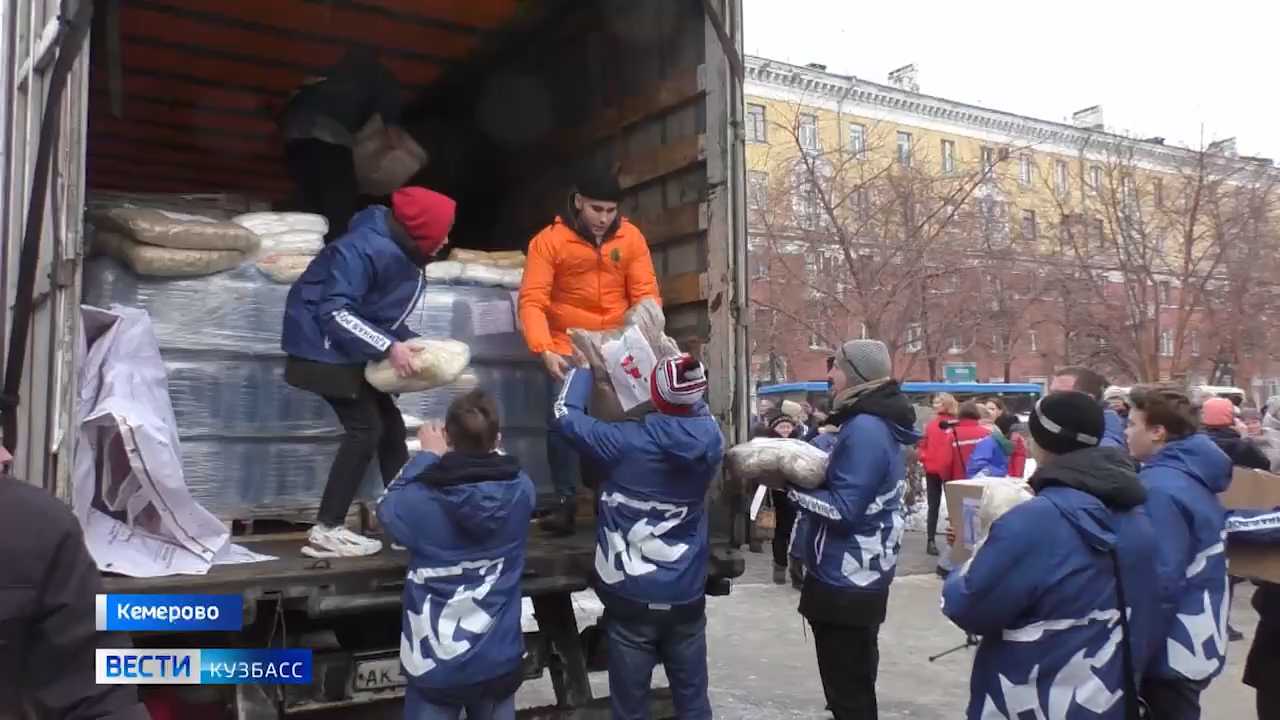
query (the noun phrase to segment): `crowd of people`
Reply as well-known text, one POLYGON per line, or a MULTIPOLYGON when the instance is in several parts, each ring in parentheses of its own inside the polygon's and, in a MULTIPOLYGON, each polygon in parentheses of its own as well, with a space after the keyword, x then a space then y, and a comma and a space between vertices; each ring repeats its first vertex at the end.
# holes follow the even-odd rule
MULTIPOLYGON (((827 702, 836 718, 875 718, 876 638, 901 541, 898 501, 903 472, 897 449, 915 443, 928 486, 927 553, 941 556, 944 614, 966 632, 981 638, 972 673, 967 718, 1156 718, 1175 720, 1201 717, 1200 695, 1224 669, 1229 641, 1243 639, 1228 623, 1232 592, 1224 547, 1226 512, 1216 496, 1229 486, 1234 466, 1271 470, 1265 443, 1254 441, 1237 405, 1227 398, 1196 399, 1185 389, 1167 385, 1111 389, 1102 375, 1082 366, 1061 369, 1027 419, 1030 446, 997 398, 959 402, 947 393, 933 397, 934 417, 914 436, 914 418, 896 402, 896 383, 883 379, 828 421, 835 429, 826 486, 816 492, 793 489, 786 493, 798 517, 790 534, 793 574, 802 578, 800 610, 812 624, 827 702), (935 539, 944 483, 981 476, 1026 478, 1035 496, 997 519, 973 558, 957 569, 935 539), (832 555, 843 558, 835 574, 832 555)), ((1261 618, 1246 665, 1245 682, 1256 690, 1258 718, 1280 718, 1280 691, 1264 681, 1280 670, 1280 585, 1258 582, 1252 601, 1261 618)), ((833 397, 849 396, 848 377, 859 387, 872 375, 888 374, 886 352, 877 364, 866 361, 866 340, 842 347, 831 378, 833 397)), ((783 408, 769 408, 763 421, 776 437, 792 437, 801 420, 783 408)), ((780 520, 774 538, 775 582, 783 578, 787 528, 780 520)))

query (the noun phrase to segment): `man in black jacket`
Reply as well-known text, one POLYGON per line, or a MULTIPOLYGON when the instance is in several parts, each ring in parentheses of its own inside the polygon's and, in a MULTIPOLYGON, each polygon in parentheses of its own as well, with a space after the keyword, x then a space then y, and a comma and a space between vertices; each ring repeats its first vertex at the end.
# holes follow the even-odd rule
POLYGON ((68 720, 145 720, 149 717, 132 686, 95 684, 95 648, 129 647, 127 636, 96 631, 95 596, 102 591, 98 568, 87 550, 78 522, 68 507, 42 489, 0 474, 0 545, 6 558, 0 565, 0 719, 29 718, 68 720))
POLYGON ((1238 466, 1269 471, 1271 467, 1270 460, 1252 440, 1245 438, 1235 426, 1235 408, 1230 400, 1223 398, 1210 398, 1201 406, 1201 422, 1204 427, 1204 431, 1225 454, 1231 459, 1233 466, 1238 466))

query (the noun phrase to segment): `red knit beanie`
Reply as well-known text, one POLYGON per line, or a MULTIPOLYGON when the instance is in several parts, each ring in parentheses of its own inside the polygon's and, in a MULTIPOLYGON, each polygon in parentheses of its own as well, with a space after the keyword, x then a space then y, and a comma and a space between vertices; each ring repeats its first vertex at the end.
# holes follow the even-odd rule
POLYGON ((428 257, 436 254, 443 247, 454 222, 457 203, 446 195, 424 188, 411 186, 402 188, 394 192, 391 197, 393 215, 405 228, 419 250, 428 257))
POLYGON ((707 386, 707 381, 704 367, 687 353, 658 362, 651 376, 651 396, 656 409, 663 414, 674 415, 689 415, 704 396, 707 386))

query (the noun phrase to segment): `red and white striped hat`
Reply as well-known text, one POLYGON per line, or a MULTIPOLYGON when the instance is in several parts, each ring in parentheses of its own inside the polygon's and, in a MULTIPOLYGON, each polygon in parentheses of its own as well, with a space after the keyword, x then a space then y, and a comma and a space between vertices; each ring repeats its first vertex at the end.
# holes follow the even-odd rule
POLYGON ((687 415, 691 413, 694 406, 703 399, 707 385, 705 368, 687 353, 658 362, 655 368, 651 380, 651 393, 654 404, 659 412, 672 415, 687 415))

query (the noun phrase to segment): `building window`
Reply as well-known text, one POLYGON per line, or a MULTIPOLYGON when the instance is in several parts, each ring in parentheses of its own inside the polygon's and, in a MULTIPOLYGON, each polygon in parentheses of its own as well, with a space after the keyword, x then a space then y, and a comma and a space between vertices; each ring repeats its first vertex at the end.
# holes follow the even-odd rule
POLYGON ((753 209, 763 209, 767 206, 768 198, 768 186, 769 176, 767 172, 759 171, 750 171, 748 174, 748 198, 749 206, 753 209))
POLYGON ((909 167, 911 163, 912 145, 912 134, 900 130, 897 134, 897 153, 898 163, 904 167, 909 167))
POLYGON ((1023 239, 1026 241, 1036 241, 1038 237, 1038 231, 1035 210, 1026 209, 1022 211, 1022 227, 1023 239))
POLYGON ((868 339, 868 328, 866 322, 859 322, 859 339, 868 339))
POLYGON ((1137 193, 1134 178, 1130 175, 1125 175, 1122 179, 1122 202, 1127 207, 1132 207, 1136 205, 1137 197, 1137 193))
POLYGON ((1190 334, 1190 349, 1192 357, 1199 357, 1201 353, 1200 338, 1197 331, 1192 331, 1190 334))
POLYGON ((1055 161, 1055 190, 1059 196, 1066 196, 1069 192, 1069 170, 1067 162, 1062 160, 1055 161))
POLYGON ((1172 332, 1168 330, 1161 330, 1159 338, 1159 351, 1161 356, 1166 357, 1172 357, 1174 353, 1174 341, 1172 332))
POLYGON ((866 131, 865 126, 858 124, 850 124, 849 141, 849 150, 857 160, 866 158, 866 131))
POLYGON ((954 355, 962 354, 964 350, 962 339, 958 336, 952 336, 948 341, 948 353, 954 355))
POLYGON ((994 167, 996 163, 996 156, 994 148, 987 146, 981 146, 981 160, 984 171, 988 171, 994 167))
POLYGON ((1154 204, 1157 209, 1163 209, 1164 205, 1163 185, 1163 181, 1160 177, 1153 180, 1153 198, 1154 204))
POLYGON ((756 258, 751 264, 754 279, 767 279, 769 268, 768 258, 756 258))
POLYGON ((942 172, 949 174, 955 172, 955 145, 953 141, 947 140, 941 141, 942 163, 942 172))
POLYGON ((1020 156, 1019 173, 1019 181, 1022 186, 1026 187, 1031 185, 1032 181, 1032 160, 1030 155, 1025 153, 1020 156))
POLYGON ((999 334, 994 334, 992 338, 992 349, 995 354, 1003 354, 1005 351, 1005 339, 1003 335, 999 334))
POLYGON ((815 331, 810 333, 809 344, 809 350, 816 350, 825 349, 826 345, 819 333, 815 331))
POLYGON ((855 191, 855 201, 858 214, 858 222, 865 223, 869 221, 871 213, 871 191, 867 188, 863 187, 855 191))
POLYGON ((1100 166, 1095 165, 1090 168, 1090 188, 1096 193, 1101 193, 1103 188, 1103 172, 1100 166))
POLYGON ((1168 306, 1172 305, 1171 288, 1171 283, 1168 281, 1160 281, 1158 284, 1158 300, 1160 305, 1168 306))
POLYGON ((1095 246, 1099 247, 1104 243, 1105 237, 1105 225, 1103 219, 1099 218, 1095 218, 1093 224, 1093 239, 1095 243, 1095 246))
POLYGON ((764 105, 754 104, 747 104, 747 135, 750 142, 764 143, 767 142, 766 118, 766 109, 764 105))
POLYGON ((798 119, 799 142, 802 148, 808 150, 818 150, 817 117, 812 114, 801 114, 798 119))
POLYGON ((796 220, 802 228, 813 229, 818 225, 820 214, 820 206, 817 194, 809 187, 797 194, 793 209, 797 216, 796 220))
POLYGON ((910 353, 920 353, 923 349, 923 329, 921 323, 912 323, 907 327, 906 342, 906 351, 910 353))
POLYGON ((1029 350, 1034 353, 1039 351, 1037 330, 1029 330, 1028 333, 1029 350))

